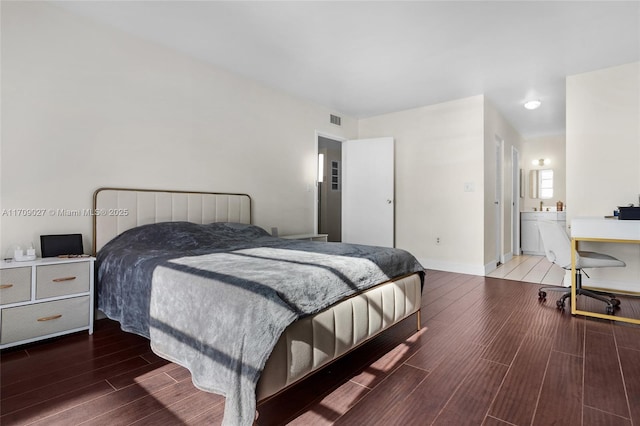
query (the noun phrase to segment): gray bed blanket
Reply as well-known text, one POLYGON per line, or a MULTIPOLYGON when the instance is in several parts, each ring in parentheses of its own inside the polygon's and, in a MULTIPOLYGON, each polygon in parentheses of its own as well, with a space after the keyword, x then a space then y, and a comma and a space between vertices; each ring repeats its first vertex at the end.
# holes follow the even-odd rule
POLYGON ((97 255, 98 281, 98 306, 107 316, 120 322, 123 329, 149 337, 154 352, 189 369, 195 386, 226 396, 224 424, 251 425, 254 419, 256 406, 255 391, 257 382, 268 357, 284 329, 296 319, 316 313, 347 296, 397 277, 416 272, 423 273, 423 267, 405 250, 358 245, 289 240, 271 237, 267 232, 256 226, 230 223, 196 224, 184 222, 168 222, 138 227, 125 232, 106 245, 97 255))

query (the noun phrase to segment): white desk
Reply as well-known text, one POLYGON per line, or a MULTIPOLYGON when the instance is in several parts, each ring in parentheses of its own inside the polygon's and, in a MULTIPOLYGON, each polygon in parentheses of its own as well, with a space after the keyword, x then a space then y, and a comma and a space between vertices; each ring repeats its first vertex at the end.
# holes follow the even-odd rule
POLYGON ((623 220, 599 218, 580 218, 574 218, 571 222, 571 249, 572 279, 571 313, 600 318, 633 323, 640 324, 640 319, 629 318, 578 310, 576 304, 576 286, 575 277, 576 271, 575 267, 576 253, 580 241, 606 242, 613 243, 631 243, 640 244, 640 221, 636 220, 623 220))

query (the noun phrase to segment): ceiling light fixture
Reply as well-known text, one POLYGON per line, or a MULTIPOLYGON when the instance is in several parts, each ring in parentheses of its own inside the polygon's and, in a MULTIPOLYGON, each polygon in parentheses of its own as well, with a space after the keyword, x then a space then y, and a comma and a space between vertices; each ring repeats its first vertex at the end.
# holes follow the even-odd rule
POLYGON ((543 158, 536 160, 532 160, 532 165, 537 166, 549 165, 550 163, 550 159, 541 159, 543 158))
POLYGON ((531 100, 524 103, 524 107, 529 110, 533 110, 538 108, 541 104, 541 101, 539 100, 531 100))

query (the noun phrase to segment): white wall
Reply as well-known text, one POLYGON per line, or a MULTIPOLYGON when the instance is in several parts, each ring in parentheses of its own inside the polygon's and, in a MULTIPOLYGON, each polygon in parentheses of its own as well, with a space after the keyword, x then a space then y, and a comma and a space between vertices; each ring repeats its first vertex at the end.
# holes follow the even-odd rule
POLYGON ((278 225, 281 234, 312 231, 316 169, 315 130, 344 137, 356 137, 357 121, 343 115, 342 128, 329 124, 329 114, 338 112, 295 98, 154 44, 125 34, 41 2, 2 2, 2 122, 0 155, 1 209, 45 209, 45 217, 2 216, 2 256, 15 244, 39 243, 40 234, 78 232, 84 235, 85 251, 91 247, 91 217, 65 217, 48 214, 48 209, 82 209, 91 207, 93 190, 103 186, 242 192, 253 196, 254 223, 267 228, 278 225))
POLYGON ((483 155, 483 95, 359 120, 359 138, 390 136, 395 138, 396 162, 396 246, 411 251, 425 267, 430 268, 483 275, 484 226, 483 209, 484 198, 483 155), (475 191, 464 192, 464 183, 473 183, 475 191), (441 243, 436 245, 436 237, 441 237, 441 243))
POLYGON ((543 210, 547 206, 555 209, 557 201, 561 201, 566 205, 566 139, 564 135, 534 138, 526 140, 523 145, 522 167, 524 171, 526 193, 521 211, 533 211, 534 207, 539 210, 540 205, 540 201, 543 201, 543 210), (536 199, 531 199, 529 191, 529 174, 531 170, 540 170, 542 169, 552 169, 554 172, 554 194, 553 198, 544 200, 536 199), (542 159, 550 159, 550 165, 546 166, 532 165, 532 161, 542 159))
MULTIPOLYGON (((567 132, 566 136, 567 156, 567 219, 569 224, 574 217, 611 215, 617 205, 637 204, 640 191, 640 62, 567 77, 567 132)), ((613 289, 620 286, 637 291, 640 280, 640 245, 620 244, 601 244, 589 246, 585 244, 583 248, 591 248, 611 254, 627 262, 627 268, 612 268, 593 270, 590 274, 595 282, 602 286, 610 285, 613 289)))

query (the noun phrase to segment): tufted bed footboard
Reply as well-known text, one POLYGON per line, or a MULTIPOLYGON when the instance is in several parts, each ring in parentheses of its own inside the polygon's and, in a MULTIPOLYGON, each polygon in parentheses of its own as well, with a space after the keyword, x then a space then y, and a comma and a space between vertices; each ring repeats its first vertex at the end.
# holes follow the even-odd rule
POLYGON ((413 314, 418 313, 418 329, 420 324, 419 313, 421 302, 421 281, 418 274, 408 276, 384 283, 338 303, 315 315, 298 320, 287 328, 280 338, 267 362, 257 386, 257 401, 266 399, 344 355, 391 326, 413 314))

